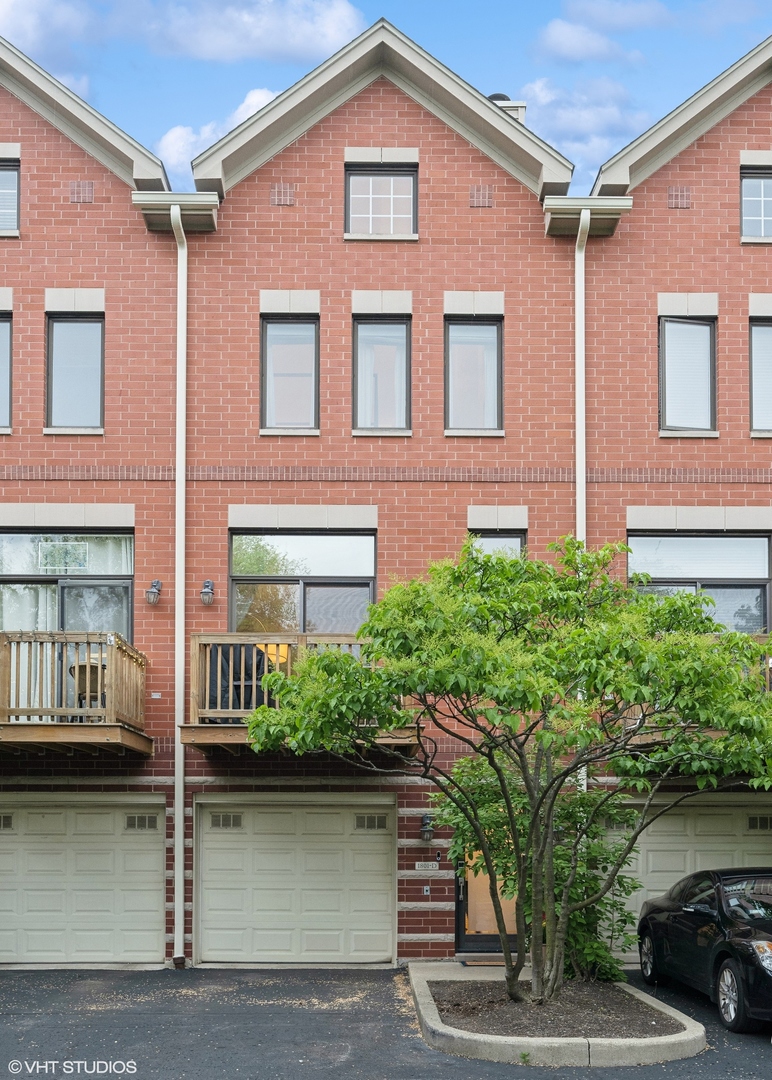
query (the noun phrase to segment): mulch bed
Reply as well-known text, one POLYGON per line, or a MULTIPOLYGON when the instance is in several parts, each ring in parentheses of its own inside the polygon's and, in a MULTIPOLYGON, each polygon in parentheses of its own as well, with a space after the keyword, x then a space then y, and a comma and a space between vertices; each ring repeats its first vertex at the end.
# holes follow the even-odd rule
MULTIPOLYGON (((653 1037, 678 1033, 685 1029, 680 1023, 651 1008, 611 983, 566 982, 558 999, 542 1005, 512 1002, 508 997, 503 982, 432 981, 428 984, 443 1022, 450 1026, 473 1032, 505 1036, 611 1038, 653 1037)), ((530 984, 523 983, 524 990, 530 991, 530 984)))

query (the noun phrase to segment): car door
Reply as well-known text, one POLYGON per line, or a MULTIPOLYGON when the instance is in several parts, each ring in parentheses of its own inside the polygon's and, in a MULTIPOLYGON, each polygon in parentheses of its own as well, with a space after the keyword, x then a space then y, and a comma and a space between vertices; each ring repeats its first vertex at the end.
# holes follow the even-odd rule
POLYGON ((721 934, 715 885, 710 874, 698 874, 692 879, 668 917, 668 932, 673 974, 698 988, 709 990, 713 947, 721 934))

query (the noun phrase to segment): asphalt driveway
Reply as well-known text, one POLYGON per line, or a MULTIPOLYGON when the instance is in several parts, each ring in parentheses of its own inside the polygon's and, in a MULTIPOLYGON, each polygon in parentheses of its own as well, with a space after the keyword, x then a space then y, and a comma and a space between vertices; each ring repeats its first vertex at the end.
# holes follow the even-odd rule
POLYGON ((420 1038, 405 973, 372 970, 318 971, 287 970, 229 971, 198 969, 179 972, 46 972, 6 971, 0 975, 0 1076, 131 1076, 138 1080, 327 1080, 332 1077, 356 1080, 521 1080, 541 1075, 559 1080, 613 1080, 621 1074, 636 1080, 768 1080, 772 1073, 770 1034, 737 1036, 724 1032, 706 998, 689 990, 661 989, 660 997, 706 1025, 709 1049, 699 1057, 663 1065, 616 1069, 542 1069, 462 1060, 429 1049, 420 1038))

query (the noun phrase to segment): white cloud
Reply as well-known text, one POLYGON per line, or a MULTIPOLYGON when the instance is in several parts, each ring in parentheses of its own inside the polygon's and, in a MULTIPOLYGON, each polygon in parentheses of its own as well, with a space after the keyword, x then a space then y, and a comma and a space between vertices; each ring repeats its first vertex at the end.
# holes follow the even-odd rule
POLYGON ((607 31, 625 31, 665 25, 672 20, 672 14, 660 0, 565 0, 564 9, 569 18, 607 31))
POLYGON ((273 99, 277 94, 267 89, 262 88, 250 90, 239 106, 223 121, 212 121, 195 130, 191 126, 178 125, 171 128, 156 142, 155 151, 164 162, 175 187, 191 187, 190 161, 273 99))
POLYGON ((627 89, 619 83, 606 77, 583 82, 570 89, 559 87, 544 78, 524 86, 520 93, 528 105, 528 126, 560 150, 577 165, 575 183, 588 186, 599 166, 621 147, 645 129, 650 121, 647 113, 632 106, 627 89))
POLYGON ((35 57, 43 64, 55 64, 62 61, 70 61, 72 45, 90 34, 94 23, 94 17, 89 5, 85 0, 0 0, 0 34, 22 51, 35 57))
POLYGON ((329 56, 365 28, 364 15, 347 0, 232 0, 224 3, 217 0, 144 0, 139 19, 137 5, 129 0, 116 0, 116 16, 127 31, 131 26, 144 37, 150 47, 160 52, 218 61, 235 61, 252 58, 302 61, 329 56))
POLYGON ((554 19, 547 24, 540 36, 539 43, 543 51, 553 59, 572 62, 622 60, 630 60, 637 59, 637 54, 626 54, 618 44, 607 37, 583 25, 566 21, 562 19, 554 19))

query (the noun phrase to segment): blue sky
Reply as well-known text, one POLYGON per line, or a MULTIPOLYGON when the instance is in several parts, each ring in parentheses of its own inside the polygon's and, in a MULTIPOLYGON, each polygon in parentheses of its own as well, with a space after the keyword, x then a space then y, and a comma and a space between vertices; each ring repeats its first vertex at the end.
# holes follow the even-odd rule
POLYGON ((75 90, 109 118, 164 159, 176 190, 193 189, 187 161, 382 15, 484 93, 502 92, 528 103, 526 123, 577 165, 572 194, 586 194, 599 164, 772 33, 772 0, 544 0, 539 4, 519 0, 341 0, 0 0, 0 33, 75 90))

